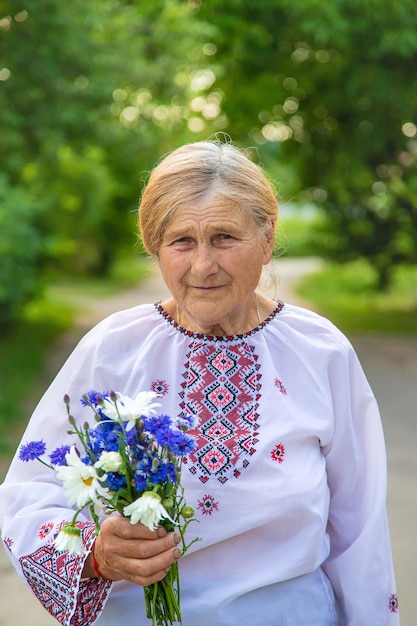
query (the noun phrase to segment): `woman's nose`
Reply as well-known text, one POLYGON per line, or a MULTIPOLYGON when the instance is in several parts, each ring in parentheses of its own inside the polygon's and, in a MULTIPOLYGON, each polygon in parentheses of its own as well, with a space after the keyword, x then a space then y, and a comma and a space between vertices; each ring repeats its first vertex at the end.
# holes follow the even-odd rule
POLYGON ((216 253, 211 246, 203 245, 197 245, 194 250, 192 257, 192 270, 194 274, 203 277, 217 272, 217 264, 216 253))

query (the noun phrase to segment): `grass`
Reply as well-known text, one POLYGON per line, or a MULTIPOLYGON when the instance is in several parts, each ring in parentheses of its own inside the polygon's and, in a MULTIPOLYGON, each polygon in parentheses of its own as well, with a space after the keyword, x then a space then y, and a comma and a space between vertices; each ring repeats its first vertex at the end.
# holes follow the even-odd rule
POLYGON ((342 265, 331 264, 316 274, 306 277, 300 284, 297 290, 300 295, 315 305, 316 309, 330 319, 346 333, 364 333, 417 334, 417 266, 403 266, 396 268, 390 289, 386 293, 375 290, 376 275, 372 267, 363 259, 351 263, 342 265))

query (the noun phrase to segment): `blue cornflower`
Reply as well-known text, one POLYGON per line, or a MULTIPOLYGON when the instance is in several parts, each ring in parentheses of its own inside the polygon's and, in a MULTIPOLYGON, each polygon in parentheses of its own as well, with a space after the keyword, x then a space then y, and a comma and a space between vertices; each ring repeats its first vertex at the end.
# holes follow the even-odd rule
POLYGON ((176 480, 176 476, 175 467, 172 463, 160 462, 152 467, 152 472, 148 476, 148 481, 152 484, 165 483, 169 480, 174 483, 176 480))
POLYGON ((128 454, 130 461, 132 467, 137 467, 142 465, 144 460, 145 458, 146 460, 146 450, 136 447, 129 447, 128 452, 128 454))
POLYGON ((98 457, 103 449, 102 445, 103 441, 103 435, 100 431, 96 430, 91 430, 91 428, 88 432, 89 437, 88 446, 98 457))
POLYGON ((175 464, 170 462, 166 464, 167 474, 167 478, 169 478, 172 483, 176 483, 178 478, 175 464))
POLYGON ((135 481, 136 487, 139 491, 145 489, 148 484, 148 479, 153 469, 155 463, 158 467, 159 461, 158 456, 152 455, 149 450, 137 464, 135 472, 135 481))
POLYGON ((32 460, 36 460, 44 454, 46 450, 46 443, 42 440, 38 441, 32 441, 26 444, 20 446, 19 454, 18 458, 23 461, 27 462, 32 460))
POLYGON ((102 441, 102 449, 106 451, 118 451, 120 442, 120 437, 114 432, 110 433, 108 433, 108 434, 102 441))
POLYGON ((125 476, 115 472, 108 472, 107 475, 106 484, 109 489, 113 491, 118 491, 126 488, 127 484, 125 476))
POLYGON ((90 390, 84 394, 80 400, 83 406, 88 406, 91 404, 96 407, 103 399, 109 398, 111 392, 98 392, 94 390, 90 390), (84 399, 87 398, 88 400, 84 399))
POLYGON ((180 431, 178 431, 179 436, 173 441, 168 444, 170 451, 176 456, 184 456, 194 451, 196 447, 196 442, 194 438, 180 431))
POLYGON ((148 480, 146 475, 137 472, 134 477, 136 489, 140 492, 144 490, 149 486, 148 484, 148 480))
POLYGON ((111 422, 109 418, 105 413, 102 407, 96 405, 96 411, 100 418, 100 421, 107 424, 110 424, 111 422))
POLYGON ((153 457, 150 452, 142 457, 137 465, 137 472, 146 475, 151 471, 152 465, 153 457))
POLYGON ((148 478, 148 483, 155 485, 166 482, 166 479, 163 474, 163 470, 159 473, 155 474, 151 474, 148 478))
POLYGON ((90 442, 92 450, 97 454, 102 451, 118 451, 119 445, 120 430, 113 427, 109 428, 108 424, 100 423, 97 427, 89 430, 90 442))
POLYGON ((169 428, 165 428, 165 429, 157 431, 155 435, 157 442, 160 446, 168 446, 171 451, 171 446, 176 444, 178 440, 182 438, 182 432, 178 430, 173 430, 169 428))
POLYGON ((92 451, 93 454, 97 457, 99 457, 102 451, 102 450, 95 440, 91 440, 86 444, 88 449, 92 451))
POLYGON ((143 447, 143 443, 141 443, 141 438, 140 438, 142 433, 137 431, 135 428, 133 428, 126 432, 125 437, 128 444, 132 446, 134 445, 138 445, 143 447))
POLYGON ((154 435, 157 436, 158 432, 165 430, 170 428, 172 423, 170 416, 161 414, 163 415, 152 416, 144 418, 144 424, 145 430, 154 435))
POLYGON ((56 448, 49 456, 52 465, 57 466, 62 466, 66 464, 66 455, 70 450, 70 446, 68 445, 63 445, 63 446, 56 448))

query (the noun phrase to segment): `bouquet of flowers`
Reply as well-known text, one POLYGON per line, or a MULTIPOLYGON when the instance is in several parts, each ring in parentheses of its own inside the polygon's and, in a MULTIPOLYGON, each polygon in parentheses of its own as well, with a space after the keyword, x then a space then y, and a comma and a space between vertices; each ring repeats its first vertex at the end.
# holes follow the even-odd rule
MULTIPOLYGON (((133 399, 116 392, 103 392, 89 391, 82 396, 81 403, 94 411, 95 423, 91 426, 86 422, 81 428, 70 412, 70 398, 64 397, 71 429, 67 433, 78 436, 78 444, 61 446, 49 454, 49 464, 40 457, 47 451, 44 441, 34 441, 20 447, 19 458, 24 461, 36 459, 56 471, 57 478, 63 482, 68 504, 76 509, 71 523, 63 526, 54 543, 56 549, 83 555, 80 529, 77 525, 77 517, 84 508, 88 507, 98 535, 102 516, 116 511, 129 518, 132 524, 140 522, 153 530, 160 524, 169 531, 175 528, 181 536, 183 555, 196 539, 186 545, 185 532, 194 515, 192 507, 186 505, 183 488, 180 482, 182 459, 196 447, 195 439, 186 432, 195 426, 195 416, 185 415, 175 418, 157 413, 156 393, 142 391, 133 399)), ((176 561, 164 579, 144 588, 147 617, 152 619, 152 625, 164 626, 181 621, 179 571, 176 561)))

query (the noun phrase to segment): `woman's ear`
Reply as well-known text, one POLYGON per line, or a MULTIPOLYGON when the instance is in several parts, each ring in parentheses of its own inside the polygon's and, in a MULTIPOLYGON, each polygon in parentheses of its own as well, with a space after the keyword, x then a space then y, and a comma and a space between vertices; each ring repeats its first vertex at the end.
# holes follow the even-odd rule
POLYGON ((265 237, 264 260, 265 265, 270 262, 275 245, 275 240, 276 220, 271 220, 268 229, 266 230, 265 237))

